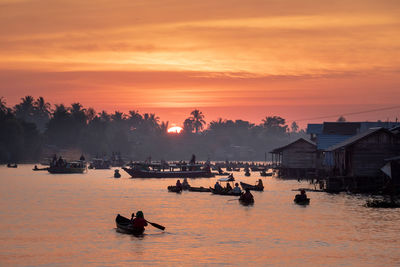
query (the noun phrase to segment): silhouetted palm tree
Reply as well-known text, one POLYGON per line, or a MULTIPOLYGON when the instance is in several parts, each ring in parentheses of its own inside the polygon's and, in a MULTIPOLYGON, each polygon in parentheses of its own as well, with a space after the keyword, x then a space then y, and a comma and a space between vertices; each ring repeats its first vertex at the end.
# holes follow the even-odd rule
POLYGON ((128 119, 129 125, 131 129, 135 129, 141 124, 143 119, 142 115, 140 115, 138 111, 134 111, 133 110, 129 111, 128 119))
POLYGON ((14 109, 15 109, 15 113, 17 118, 20 118, 30 122, 32 122, 33 117, 35 108, 34 107, 34 98, 31 96, 26 96, 23 98, 21 98, 21 103, 16 105, 14 109))
POLYGON ((165 122, 163 121, 162 123, 161 121, 160 128, 161 133, 166 133, 169 128, 169 121, 165 122))
POLYGON ((191 116, 189 118, 192 120, 195 131, 197 133, 200 131, 198 130, 202 130, 206 122, 204 120, 204 116, 202 112, 200 110, 196 109, 191 112, 191 116))

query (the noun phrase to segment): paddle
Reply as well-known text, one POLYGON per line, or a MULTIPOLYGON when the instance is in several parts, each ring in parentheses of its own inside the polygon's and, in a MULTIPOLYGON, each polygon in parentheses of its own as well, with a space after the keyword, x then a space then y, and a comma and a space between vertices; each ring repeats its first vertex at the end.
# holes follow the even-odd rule
POLYGON ((157 228, 161 230, 165 230, 165 227, 156 223, 153 223, 146 220, 146 222, 153 226, 153 227, 157 228))

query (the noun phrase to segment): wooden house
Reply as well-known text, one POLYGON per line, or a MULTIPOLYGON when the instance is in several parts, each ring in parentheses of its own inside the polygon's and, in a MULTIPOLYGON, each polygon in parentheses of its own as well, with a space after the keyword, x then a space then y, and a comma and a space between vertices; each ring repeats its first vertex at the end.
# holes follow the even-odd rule
POLYGON ((277 148, 271 151, 272 157, 272 163, 279 172, 279 176, 287 178, 298 178, 307 177, 311 175, 315 175, 317 148, 316 144, 308 140, 301 138, 293 142, 282 147, 277 148))
POLYGON ((368 189, 376 188, 382 181, 382 173, 381 168, 386 164, 385 159, 396 156, 400 154, 400 138, 396 136, 390 131, 384 128, 378 128, 365 131, 327 149, 326 156, 330 156, 333 162, 332 167, 332 172, 333 176, 332 180, 342 177, 342 187, 358 189, 361 191, 371 191, 368 189))

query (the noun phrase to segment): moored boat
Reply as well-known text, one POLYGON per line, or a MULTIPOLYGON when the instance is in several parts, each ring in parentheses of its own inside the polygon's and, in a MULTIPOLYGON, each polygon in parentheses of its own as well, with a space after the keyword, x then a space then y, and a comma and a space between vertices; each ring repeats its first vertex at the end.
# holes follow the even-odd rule
POLYGON ((125 217, 118 214, 115 220, 116 222, 117 230, 127 233, 135 235, 142 235, 144 232, 144 228, 142 229, 137 229, 133 228, 131 221, 131 220, 125 217))
POLYGON ((48 172, 54 174, 66 174, 81 173, 85 172, 86 168, 86 166, 84 162, 79 161, 77 162, 67 162, 64 164, 56 165, 52 165, 48 168, 47 169, 48 172))
POLYGON ((163 163, 165 164, 157 163, 135 163, 129 168, 122 168, 133 178, 200 178, 202 177, 207 178, 214 177, 214 173, 211 173, 210 167, 202 164, 173 164, 163 163))
POLYGON ((242 182, 240 182, 240 184, 243 190, 250 189, 248 190, 257 191, 262 191, 264 190, 264 186, 262 184, 261 186, 257 185, 252 185, 242 182))

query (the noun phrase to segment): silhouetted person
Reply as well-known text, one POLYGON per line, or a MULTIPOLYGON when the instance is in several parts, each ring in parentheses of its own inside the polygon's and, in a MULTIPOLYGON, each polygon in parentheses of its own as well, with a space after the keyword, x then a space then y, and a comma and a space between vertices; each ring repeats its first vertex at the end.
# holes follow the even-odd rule
POLYGON ((244 194, 241 195, 239 199, 239 200, 247 202, 254 202, 254 198, 249 189, 246 189, 244 194))

